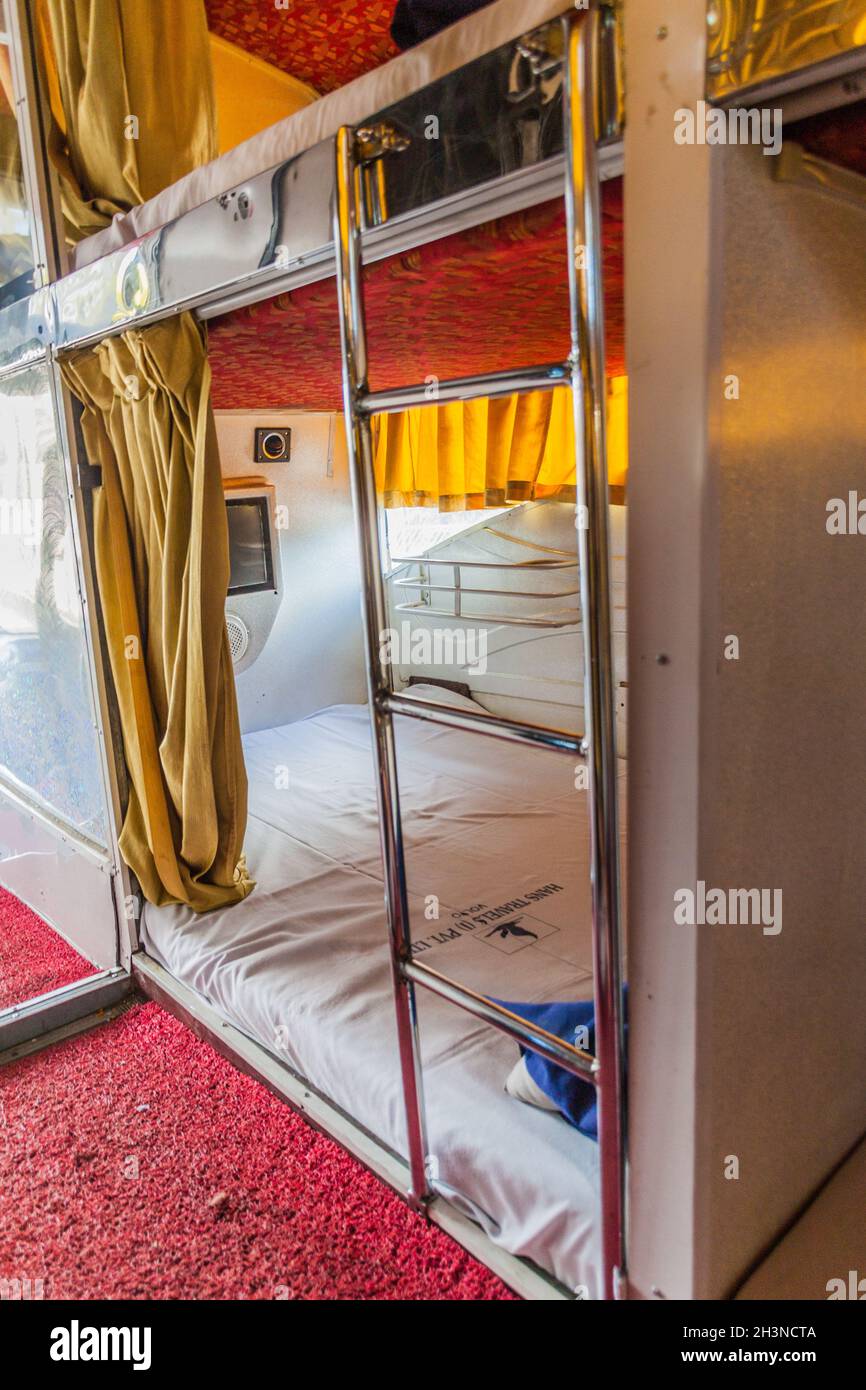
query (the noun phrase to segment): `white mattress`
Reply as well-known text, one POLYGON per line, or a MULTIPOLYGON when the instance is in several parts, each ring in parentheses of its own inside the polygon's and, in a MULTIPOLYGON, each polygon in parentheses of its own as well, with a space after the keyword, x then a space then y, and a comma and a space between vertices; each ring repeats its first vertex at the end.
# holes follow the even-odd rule
POLYGON ((115 217, 109 227, 83 240, 73 251, 74 268, 80 268, 158 228, 216 196, 334 136, 342 124, 357 124, 453 71, 569 9, 568 0, 498 0, 437 35, 241 143, 216 160, 193 171, 145 203, 115 217))
MULTIPOLYGON (((298 723, 244 737, 250 786, 247 858, 258 887, 243 904, 199 917, 183 907, 144 908, 142 934, 144 949, 253 1038, 269 1048, 396 1151, 406 1151, 384 907, 367 708, 339 705, 298 723)), ((398 759, 413 934, 419 959, 492 997, 518 1001, 591 998, 591 937, 585 792, 575 791, 571 758, 398 718, 398 759), (431 894, 439 898, 439 921, 424 917, 431 894), (515 923, 532 937, 497 929, 496 923, 515 923)), ((505 1094, 504 1079, 519 1055, 516 1043, 424 990, 418 990, 430 1150, 436 1161, 437 1187, 462 1203, 504 1248, 532 1259, 568 1286, 598 1297, 597 1147, 558 1116, 531 1109, 505 1094)))

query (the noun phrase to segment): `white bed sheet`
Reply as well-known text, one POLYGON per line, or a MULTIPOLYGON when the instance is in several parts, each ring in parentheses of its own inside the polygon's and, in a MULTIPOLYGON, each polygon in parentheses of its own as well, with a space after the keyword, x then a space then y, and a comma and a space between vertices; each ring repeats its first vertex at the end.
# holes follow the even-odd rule
MULTIPOLYGON (((258 887, 242 905, 200 917, 181 907, 144 908, 141 937, 148 952, 250 1036, 266 1046, 393 1148, 405 1154, 405 1135, 385 925, 368 712, 364 706, 336 706, 298 723, 244 737, 250 787, 247 857, 258 887)), ((398 726, 398 760, 414 941, 418 958, 490 996, 525 1001, 591 997, 591 942, 585 794, 574 789, 574 766, 570 758, 400 718, 398 726), (439 898, 439 921, 424 916, 431 894, 439 898)), ((505 1077, 519 1054, 515 1043, 426 991, 419 991, 430 1153, 435 1157, 440 1189, 459 1200, 504 1248, 532 1259, 567 1285, 600 1296, 597 1203, 598 1148, 559 1117, 520 1104, 504 1092, 505 1077)), ((462 697, 435 692, 435 698, 459 704, 462 697)))
POLYGON ((191 172, 143 204, 115 217, 109 226, 82 241, 73 251, 74 268, 80 268, 162 226, 216 196, 334 136, 342 124, 357 124, 471 61, 568 10, 567 0, 498 0, 437 35, 241 143, 216 160, 191 172))

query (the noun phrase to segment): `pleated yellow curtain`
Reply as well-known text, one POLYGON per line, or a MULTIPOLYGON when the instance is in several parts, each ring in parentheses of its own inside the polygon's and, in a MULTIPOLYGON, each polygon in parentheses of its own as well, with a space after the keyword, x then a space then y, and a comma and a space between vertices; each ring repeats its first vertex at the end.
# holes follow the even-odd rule
MULTIPOLYGON (((376 418, 374 456, 377 487, 387 508, 435 506, 441 511, 473 510, 547 498, 573 503, 576 498, 572 401, 568 388, 410 409, 376 418)), ((609 482, 613 488, 624 487, 626 469, 625 378, 618 378, 608 388, 608 432, 609 482)))
POLYGON ((37 17, 47 86, 53 117, 48 150, 60 175, 64 217, 70 241, 76 241, 108 224, 114 215, 144 201, 217 154, 216 116, 210 49, 204 0, 38 0, 37 17))
POLYGON ((63 362, 65 382, 84 405, 82 425, 89 459, 102 467, 102 483, 95 491, 94 542, 97 575, 130 781, 129 800, 119 844, 126 861, 138 877, 146 899, 156 904, 183 903, 200 912, 242 900, 252 889, 242 852, 247 810, 247 786, 224 613, 229 574, 227 524, 210 396, 210 370, 201 329, 188 314, 143 330, 132 330, 63 362))

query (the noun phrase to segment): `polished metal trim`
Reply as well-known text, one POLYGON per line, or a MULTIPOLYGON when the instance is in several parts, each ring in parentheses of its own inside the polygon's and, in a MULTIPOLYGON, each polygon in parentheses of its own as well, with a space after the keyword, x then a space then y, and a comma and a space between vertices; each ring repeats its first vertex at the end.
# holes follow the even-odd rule
MULTIPOLYGON (((145 326, 185 310, 199 310, 201 317, 211 317, 335 275, 337 257, 330 230, 332 140, 326 140, 230 189, 137 240, 62 278, 52 288, 57 330, 53 340, 60 351, 84 347, 133 326, 145 326), (242 221, 232 222, 232 211, 242 194, 250 212, 242 221), (209 256, 200 256, 202 239, 212 242, 209 256), (122 291, 126 280, 140 292, 130 297, 122 291)), ((561 196, 563 156, 558 154, 426 202, 387 218, 381 225, 361 228, 365 264, 455 233, 463 228, 561 196)), ((607 143, 601 157, 606 172, 612 177, 623 170, 622 140, 607 143)))
MULTIPOLYGON (((228 278, 216 276, 207 259, 191 260, 179 246, 177 253, 172 242, 194 232, 191 222, 203 209, 194 209, 174 221, 64 277, 50 288, 54 319, 59 328, 51 340, 62 350, 84 347, 126 330, 133 324, 145 326, 185 310, 196 311, 203 321, 336 275, 336 256, 333 241, 318 234, 298 238, 298 251, 281 261, 276 254, 274 223, 269 223, 253 254, 236 251, 234 273, 228 278), (134 253, 133 270, 139 276, 139 263, 147 268, 150 291, 146 308, 121 310, 117 306, 117 282, 130 253, 134 253), (185 293, 159 289, 163 278, 185 283, 185 293)), ((362 230, 363 264, 370 264, 485 222, 561 196, 564 159, 561 154, 392 217, 382 225, 362 230)), ((333 142, 325 141, 273 170, 265 171, 239 188, 255 183, 290 184, 290 173, 320 159, 333 142)), ((606 167, 611 178, 623 170, 622 141, 606 147, 606 167)), ((231 190, 201 206, 205 209, 221 203, 231 190)), ((285 223, 291 228, 291 206, 280 209, 285 223)))
POLYGON ((507 741, 524 743, 566 753, 572 756, 584 757, 586 753, 585 740, 580 734, 541 725, 536 725, 486 713, 461 709, 425 699, 421 700, 406 694, 383 691, 377 697, 380 704, 394 714, 402 715, 469 733, 479 733, 507 741))
POLYGON ((555 363, 550 364, 435 381, 375 392, 365 392, 359 398, 357 408, 369 414, 395 413, 414 407, 439 405, 451 401, 475 399, 481 397, 493 398, 523 392, 568 386, 572 380, 570 364, 555 363))
POLYGON ((0 1065, 16 1058, 10 1052, 36 1039, 111 1007, 127 996, 132 991, 132 979, 128 972, 119 968, 101 972, 18 1004, 0 1010, 0 1065))
MULTIPOLYGON (((363 262, 365 266, 475 226, 562 197, 565 157, 560 153, 548 159, 399 214, 380 225, 362 229, 363 262)), ((335 275, 336 257, 332 241, 314 250, 307 252, 282 274, 269 267, 261 272, 271 276, 271 282, 254 281, 245 289, 225 292, 217 298, 197 298, 198 316, 205 321, 283 291, 335 275)), ((600 148, 599 155, 602 181, 624 174, 623 141, 619 138, 600 148)))
POLYGON ((378 820, 384 871, 385 904, 391 949, 392 974, 408 1143, 412 1201, 422 1208, 432 1195, 427 1172, 427 1147, 421 1055, 416 1001, 412 983, 400 973, 400 963, 410 952, 410 926, 392 713, 380 697, 391 687, 390 670, 383 667, 380 652, 381 637, 388 627, 386 594, 383 582, 370 416, 358 408, 358 400, 367 393, 368 375, 366 333, 361 268, 360 212, 355 195, 357 167, 354 130, 342 126, 336 138, 334 226, 334 243, 338 250, 337 282, 341 340, 343 393, 351 487, 362 571, 362 610, 368 698, 376 759, 378 820))
POLYGON ((593 30, 599 16, 594 11, 582 22, 576 15, 564 19, 566 46, 564 119, 568 174, 565 185, 576 464, 579 524, 577 528, 580 571, 591 865, 596 1046, 601 1082, 598 1098, 604 1291, 608 1300, 616 1295, 616 1270, 626 1270, 625 1185, 624 1042, 618 810, 611 607, 609 504, 605 428, 605 352, 600 203, 596 145, 592 137, 595 101, 592 64, 593 30))
POLYGON ((557 1036, 538 1026, 529 1022, 505 1007, 416 960, 409 960, 402 963, 402 973, 408 978, 487 1023, 586 1082, 594 1086, 598 1085, 598 1063, 592 1055, 565 1042, 557 1036))

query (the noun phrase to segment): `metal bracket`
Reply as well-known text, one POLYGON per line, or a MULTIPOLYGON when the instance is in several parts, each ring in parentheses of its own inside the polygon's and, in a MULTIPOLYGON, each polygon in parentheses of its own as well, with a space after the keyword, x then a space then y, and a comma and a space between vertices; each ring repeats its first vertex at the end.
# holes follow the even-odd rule
POLYGON ((545 86, 562 71, 564 51, 562 27, 557 23, 552 23, 524 35, 515 42, 508 89, 505 94, 506 101, 513 106, 535 102, 545 106, 559 86, 545 86))
POLYGON ((411 140, 407 134, 388 122, 380 122, 374 125, 359 127, 354 131, 353 156, 363 204, 363 220, 365 228, 379 226, 386 222, 389 215, 385 171, 385 166, 380 162, 385 154, 400 153, 409 147, 411 140))
POLYGON ((558 23, 552 23, 522 36, 515 43, 516 54, 526 63, 535 82, 550 77, 561 68, 564 56, 564 48, 562 28, 558 23))
POLYGON ((354 134, 354 160, 360 164, 366 164, 381 158, 384 154, 401 152, 411 145, 411 138, 396 127, 387 122, 381 122, 374 125, 358 127, 354 134))

